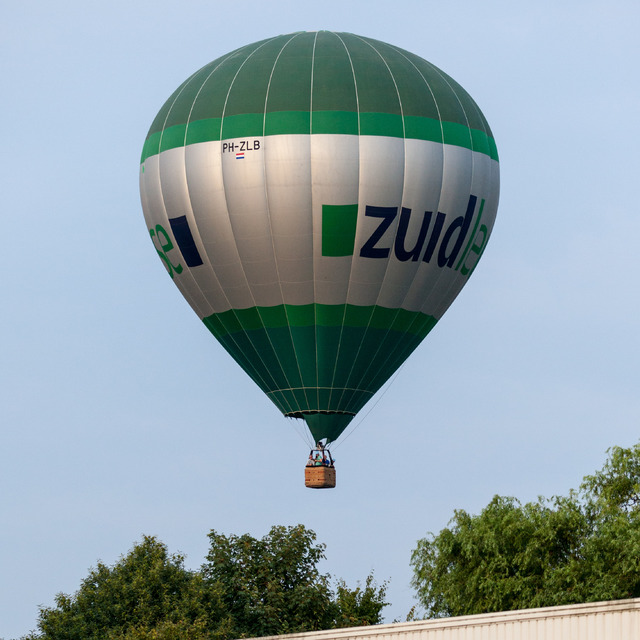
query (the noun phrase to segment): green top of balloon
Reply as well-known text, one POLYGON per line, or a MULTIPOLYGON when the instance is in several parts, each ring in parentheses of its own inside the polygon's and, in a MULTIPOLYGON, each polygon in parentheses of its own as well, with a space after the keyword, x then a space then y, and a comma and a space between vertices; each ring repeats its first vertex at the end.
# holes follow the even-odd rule
POLYGON ((448 75, 427 61, 398 47, 354 34, 319 31, 281 35, 244 46, 207 64, 184 82, 166 102, 151 125, 140 161, 165 150, 199 142, 244 137, 295 133, 377 135, 428 140, 469 148, 497 159, 496 145, 485 117, 468 93, 448 75))

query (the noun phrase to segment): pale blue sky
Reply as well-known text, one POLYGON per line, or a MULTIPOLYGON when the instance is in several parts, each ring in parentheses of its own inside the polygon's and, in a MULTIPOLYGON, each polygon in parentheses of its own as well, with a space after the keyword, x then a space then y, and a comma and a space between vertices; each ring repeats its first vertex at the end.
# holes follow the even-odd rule
POLYGON ((603 463, 607 447, 638 442, 640 419, 637 268, 640 82, 640 6, 635 0, 518 2, 330 1, 309 5, 298 1, 56 2, 26 0, 5 6, 0 27, 2 78, 2 238, 0 400, 0 637, 15 638, 35 628, 38 605, 51 605, 56 591, 73 592, 98 559, 111 564, 145 534, 156 535, 195 568, 206 555, 208 530, 263 536, 273 524, 306 524, 328 545, 324 570, 353 584, 373 570, 380 581, 390 579, 388 620, 405 616, 413 603, 409 558, 418 538, 444 527, 457 507, 477 512, 497 493, 527 500, 564 493, 603 463), (494 233, 481 263, 465 290, 353 433, 334 449, 338 462, 338 489, 322 493, 304 489, 302 475, 307 449, 302 439, 205 330, 168 278, 147 236, 138 196, 138 164, 143 141, 153 117, 174 89, 196 69, 234 48, 275 34, 318 29, 349 31, 399 45, 436 64, 463 85, 480 105, 495 134, 501 161, 501 201, 494 233))

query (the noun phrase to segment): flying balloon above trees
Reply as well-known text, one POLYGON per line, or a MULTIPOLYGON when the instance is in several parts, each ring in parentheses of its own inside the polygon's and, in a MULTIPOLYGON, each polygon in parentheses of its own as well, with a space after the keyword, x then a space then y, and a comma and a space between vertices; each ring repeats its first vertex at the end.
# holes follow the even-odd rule
POLYGON ((495 219, 499 194, 499 167, 496 147, 489 125, 475 102, 455 81, 427 61, 398 47, 351 34, 322 31, 282 35, 244 46, 208 64, 185 81, 166 102, 151 125, 143 150, 140 169, 141 200, 150 236, 170 277, 213 335, 286 417, 305 419, 315 442, 333 443, 359 411, 429 333, 465 285, 485 249, 495 219))

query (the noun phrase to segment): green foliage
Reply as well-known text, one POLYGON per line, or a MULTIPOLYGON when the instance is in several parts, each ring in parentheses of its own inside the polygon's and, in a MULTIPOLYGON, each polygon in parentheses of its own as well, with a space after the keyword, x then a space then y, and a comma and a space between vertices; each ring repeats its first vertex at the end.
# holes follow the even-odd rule
POLYGON ((320 574, 317 565, 324 557, 324 545, 316 544, 314 532, 300 525, 294 527, 273 527, 267 536, 259 540, 248 535, 225 536, 213 531, 209 534, 210 550, 200 571, 187 571, 182 555, 170 555, 165 545, 148 536, 112 567, 99 563, 82 582, 80 588, 73 596, 57 594, 54 608, 41 608, 37 632, 24 640, 225 640, 376 623, 381 621, 380 611, 385 606, 386 586, 377 587, 372 576, 368 576, 364 588, 349 589, 339 580, 336 595, 331 588, 329 575, 320 574))
POLYGON ((516 499, 497 496, 475 517, 462 510, 456 511, 448 527, 419 541, 410 561, 414 570, 413 584, 429 617, 454 616, 496 611, 616 599, 640 596, 640 444, 629 449, 613 448, 603 469, 592 476, 586 476, 578 492, 571 491, 568 497, 556 497, 522 505, 516 499))
POLYGON ((223 606, 232 620, 232 636, 237 638, 265 636, 350 626, 376 624, 381 621, 380 611, 385 606, 386 584, 378 589, 371 575, 367 578, 365 588, 348 589, 343 581, 338 581, 336 597, 331 588, 329 575, 320 574, 317 565, 324 557, 324 545, 314 543, 317 535, 299 524, 288 528, 280 526, 273 527, 268 535, 259 540, 247 535, 239 536, 225 536, 212 531, 209 535, 211 547, 202 572, 208 582, 216 586, 222 595, 223 606))
POLYGON ((612 447, 609 451, 609 458, 604 465, 603 469, 590 476, 585 477, 580 488, 584 496, 588 498, 589 506, 598 511, 623 512, 628 514, 638 509, 640 502, 640 443, 631 448, 612 447))
POLYGON ((233 636, 238 637, 252 637, 328 628, 333 624, 333 604, 328 575, 321 575, 316 566, 324 556, 324 546, 314 544, 315 534, 301 526, 286 528, 281 526, 273 527, 268 535, 258 540, 247 534, 240 536, 225 536, 212 531, 209 535, 211 546, 202 572, 208 582, 217 586, 221 590, 224 606, 233 621, 233 636))
POLYGON ((99 563, 82 582, 79 590, 73 597, 59 593, 55 599, 56 607, 41 609, 38 626, 41 633, 30 637, 54 640, 139 640, 150 638, 170 639, 174 629, 177 637, 198 639, 191 628, 198 630, 211 616, 216 604, 200 575, 184 569, 184 557, 169 554, 165 545, 151 537, 146 537, 113 567, 99 563), (142 636, 142 630, 157 629, 159 635, 142 636))
POLYGON ((335 627, 343 627, 362 626, 382 623, 382 609, 387 605, 385 600, 387 585, 386 581, 378 587, 371 573, 366 579, 364 587, 358 585, 354 590, 349 589, 342 580, 338 580, 336 601, 338 612, 335 627))

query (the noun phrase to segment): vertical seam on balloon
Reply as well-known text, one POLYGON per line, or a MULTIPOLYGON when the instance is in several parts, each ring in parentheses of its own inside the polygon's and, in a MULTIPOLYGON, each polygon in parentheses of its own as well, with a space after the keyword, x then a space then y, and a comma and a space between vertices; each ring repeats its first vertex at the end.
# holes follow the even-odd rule
MULTIPOLYGON (((337 347, 331 386, 329 393, 328 407, 330 408, 333 400, 335 380, 339 362, 345 323, 348 306, 349 292, 351 288, 351 277, 353 269, 354 257, 352 254, 349 270, 343 315, 337 347)), ((361 166, 360 159, 360 139, 361 125, 360 110, 357 79, 350 52, 343 38, 338 33, 333 34, 339 39, 343 46, 347 55, 351 69, 353 78, 356 103, 356 108, 358 123, 358 176, 360 177, 361 166)), ((358 208, 360 205, 360 186, 358 186, 358 208)))
MULTIPOLYGON (((389 74, 395 85, 401 112, 403 124, 404 142, 404 160, 403 183, 401 198, 401 202, 404 201, 404 193, 406 186, 406 132, 404 110, 402 103, 402 99, 397 84, 389 66, 383 55, 367 40, 367 44, 372 47, 381 58, 387 67, 389 74)), ((378 306, 378 302, 384 286, 384 281, 387 277, 391 263, 391 259, 388 260, 383 279, 378 292, 377 301, 372 310, 367 327, 361 345, 364 341, 367 332, 369 331, 375 310, 378 306)), ((369 364, 364 371, 363 380, 371 369, 376 356, 381 350, 385 341, 390 333, 390 329, 388 328, 384 338, 379 342, 378 347, 374 354, 369 360, 369 364)), ((366 388, 362 388, 361 391, 369 393, 369 397, 365 403, 377 393, 377 390, 371 391, 372 384, 368 384, 366 388)), ((405 300, 418 272, 419 264, 415 270, 411 281, 405 294, 405 300)), ((395 311, 394 320, 399 316, 402 305, 395 311)), ((346 406, 345 410, 355 411, 353 404, 346 406)), ((386 364, 389 360, 388 356, 382 365, 386 364)), ((396 366, 391 372, 391 375, 395 372, 396 366)), ((356 401, 354 397, 352 403, 356 401)), ((380 369, 385 368, 381 365, 380 369)), ((393 320, 390 325, 393 326, 393 320)), ((386 380, 391 376, 387 376, 386 380)), ((430 88, 427 83, 427 88, 430 88)))
MULTIPOLYGON (((161 174, 161 165, 163 157, 161 153, 158 156, 158 165, 157 169, 158 173, 158 188, 160 197, 160 201, 162 205, 163 223, 166 221, 167 226, 169 226, 169 218, 161 174)), ((188 283, 176 282, 174 277, 174 282, 179 291, 198 315, 205 315, 201 313, 201 305, 196 302, 196 298, 191 294, 185 286, 188 283)), ((186 272, 183 271, 182 275, 187 276, 186 272)), ((193 278, 190 273, 188 277, 192 279, 193 278)))
MULTIPOLYGON (((464 116, 470 141, 471 176, 469 182, 469 194, 473 183, 474 159, 473 136, 472 137, 468 117, 463 104, 454 88, 448 81, 444 74, 432 64, 427 62, 440 77, 449 88, 454 96, 460 107, 464 116)), ((430 293, 420 309, 424 309, 430 302, 433 297, 433 294, 440 281, 447 275, 444 269, 441 269, 439 276, 435 281, 430 293)), ((446 286, 445 291, 450 291, 454 286, 455 279, 453 277, 450 283, 446 286)), ((446 145, 443 144, 444 155, 446 155, 446 145)), ((444 183, 444 169, 446 163, 443 164, 443 185, 444 183)), ((456 294, 448 306, 455 300, 456 294)), ((442 190, 440 196, 442 199, 442 190)), ((443 316, 444 311, 440 316, 443 316)), ((444 144, 444 135, 443 142, 444 144)))
POLYGON ((314 36, 312 52, 311 73, 309 119, 309 142, 310 160, 309 164, 311 195, 311 218, 312 232, 311 243, 313 298, 315 352, 316 386, 316 408, 320 411, 320 388, 319 365, 319 330, 317 312, 316 267, 315 236, 313 232, 314 218, 313 214, 314 210, 314 191, 312 142, 313 128, 313 99, 315 63, 315 56, 318 37, 318 31, 314 36))
MULTIPOLYGON (((402 51, 390 45, 389 47, 406 59, 414 68, 420 76, 431 95, 437 110, 441 129, 442 145, 443 169, 444 167, 444 135, 440 111, 434 94, 428 82, 422 73, 417 67, 402 51)), ((400 361, 400 365, 395 365, 395 362, 399 360, 397 353, 393 350, 389 350, 388 356, 379 365, 380 370, 390 370, 392 374, 385 379, 389 379, 397 367, 401 365, 408 356, 404 356, 400 361), (390 367, 388 363, 394 363, 390 367)), ((406 291, 403 301, 396 310, 394 320, 398 317, 409 294, 420 270, 421 263, 419 261, 412 278, 406 291)), ((369 373, 375 357, 380 351, 384 343, 383 339, 371 360, 369 365, 365 371, 365 375, 369 373)), ((417 324, 423 322, 423 318, 416 315, 407 329, 413 328, 417 324)), ((403 182, 403 201, 405 184, 403 182)), ((405 170, 406 168, 406 155, 405 157, 405 170)), ((443 180, 440 189, 442 193, 442 186, 443 180)), ((388 329, 385 340, 389 333, 388 329)), ((406 137, 405 139, 405 150, 406 148, 406 137)), ((403 125, 404 123, 404 113, 403 115, 403 125)), ((401 355, 405 352, 402 350, 401 355)), ((394 324, 392 320, 391 326, 394 324)), ((399 95, 400 103, 401 99, 399 95)))
MULTIPOLYGON (((179 97, 189 84, 196 76, 199 72, 199 70, 191 75, 183 84, 180 90, 175 97, 165 116, 160 135, 158 147, 157 173, 158 181, 158 188, 164 216, 168 224, 169 218, 164 194, 162 186, 162 175, 161 171, 162 155, 161 151, 162 141, 166 127, 167 122, 172 111, 179 97)), ((195 300, 191 294, 189 294, 185 288, 180 286, 176 281, 176 286, 187 302, 194 309, 199 316, 200 314, 198 310, 199 305, 196 305, 195 300)), ((192 279, 193 275, 189 274, 192 279)))
MULTIPOLYGON (((292 349, 299 375, 302 389, 308 406, 309 402, 306 390, 294 339, 284 298, 280 277, 277 253, 275 248, 268 192, 266 164, 266 143, 265 149, 262 155, 263 163, 263 176, 264 194, 266 205, 267 217, 269 224, 272 251, 277 277, 277 281, 281 297, 292 349)), ((266 139, 266 121, 267 107, 272 78, 277 64, 282 53, 287 46, 300 34, 296 33, 284 44, 276 56, 270 74, 265 95, 263 118, 263 139, 266 139)), ((273 348, 284 377, 292 391, 293 399, 297 403, 291 382, 288 378, 285 369, 282 364, 275 348, 272 344, 259 308, 256 306, 258 315, 265 329, 265 331, 273 348)), ((297 411, 303 410, 298 406, 297 411)))
MULTIPOLYGON (((252 362, 252 358, 248 358, 245 350, 241 348, 239 343, 230 330, 230 325, 223 320, 224 316, 217 318, 221 324, 228 332, 228 340, 235 345, 237 352, 243 355, 245 363, 253 373, 253 376, 243 365, 242 367, 258 385, 266 388, 277 386, 274 378, 272 378, 273 385, 268 385, 268 379, 263 376, 258 369, 252 362)), ((207 76, 203 81, 195 95, 188 116, 185 131, 185 176, 188 192, 189 188, 188 172, 186 168, 187 159, 186 154, 188 129, 195 104, 203 89, 205 84, 215 73, 229 58, 227 55, 207 76)), ((209 270, 213 279, 217 284, 230 309, 238 321, 237 315, 233 309, 225 290, 221 285, 219 280, 209 258, 208 254, 205 250, 204 255, 207 261, 209 270)), ((268 368, 265 363, 261 358, 258 351, 245 330, 245 334, 254 351, 262 362, 264 370, 268 372, 268 368)), ((192 205, 191 212, 194 222, 194 228, 200 241, 203 245, 198 224, 192 205)), ((257 47, 244 61, 260 48, 261 47, 257 47)), ((236 247, 236 254, 240 263, 240 257, 236 247)), ((216 313, 212 307, 212 314, 216 313)), ((222 162, 221 164, 221 176, 222 174, 222 162)), ((231 229, 230 220, 229 225, 231 229)))
MULTIPOLYGON (((444 132, 444 128, 441 110, 435 95, 430 86, 426 78, 418 67, 403 52, 395 49, 411 63, 423 79, 429 90, 433 98, 438 115, 440 126, 441 135, 442 163, 442 169, 440 187, 440 192, 438 198, 438 203, 435 212, 436 216, 440 209, 440 203, 442 199, 445 180, 445 174, 447 150, 445 143, 444 132)), ((427 296, 426 300, 430 299, 430 293, 437 284, 443 274, 442 268, 437 275, 432 286, 429 288, 430 292, 427 296)), ((438 75, 442 75, 436 67, 427 61, 425 61, 438 75)), ((420 321, 419 316, 416 316, 409 327, 413 327, 420 321)), ((424 301, 419 310, 423 313, 424 305, 424 301)), ((404 361, 408 355, 403 358, 404 361)))
MULTIPOLYGON (((492 133, 487 120, 477 104, 475 100, 471 99, 471 106, 479 117, 483 127, 483 130, 488 139, 493 139, 495 144, 495 140, 492 133)), ((493 181, 492 177, 496 171, 499 164, 499 160, 496 146, 496 157, 494 160, 489 153, 489 162, 491 168, 489 172, 484 171, 483 184, 491 184, 493 181)), ((471 277, 482 256, 483 251, 480 252, 474 266, 469 273, 468 278, 471 277)), ((495 214, 491 223, 491 225, 487 228, 488 232, 490 236, 495 220, 495 214)), ((474 162, 477 162, 477 156, 474 154, 474 162)), ((487 188, 486 193, 491 192, 487 188)), ((482 162, 487 162, 483 158, 482 162)), ((498 189, 498 199, 499 197, 499 187, 498 189)))
MULTIPOLYGON (((230 58, 226 55, 205 78, 196 92, 189 110, 186 121, 183 141, 184 159, 182 166, 184 170, 184 178, 186 187, 187 195, 189 195, 189 184, 187 168, 187 142, 188 130, 194 106, 204 85, 220 66, 230 58)), ((193 228, 190 227, 192 234, 195 233, 199 242, 203 246, 202 240, 191 202, 190 196, 187 203, 188 207, 186 212, 193 223, 193 228)), ((195 286, 207 303, 209 309, 208 313, 202 314, 205 318, 214 312, 213 308, 207 299, 202 290, 194 273, 189 269, 189 274, 195 286)), ((213 271, 207 254, 204 251, 204 255, 208 263, 209 270, 219 285, 219 282, 213 271)))
MULTIPOLYGON (((379 285, 378 291, 376 295, 376 301, 372 307, 366 327, 362 333, 360 343, 345 383, 345 387, 350 388, 351 379, 369 332, 374 315, 380 299, 380 295, 385 283, 391 263, 391 255, 387 261, 382 280, 379 285)), ((402 101, 395 78, 386 60, 379 50, 370 42, 363 38, 357 38, 362 42, 368 45, 379 56, 387 70, 395 87, 403 126, 403 180, 402 191, 400 195, 400 206, 404 199, 404 195, 406 175, 406 135, 404 115, 402 101)), ((355 393, 345 407, 345 410, 349 409, 353 411, 353 404, 356 400, 355 393)), ((376 354, 380 351, 381 346, 389 333, 388 328, 385 337, 380 341, 376 354)), ((365 373, 369 371, 375 355, 369 360, 369 366, 365 369, 365 373)), ((376 393, 370 393, 370 399, 376 393)), ((366 362, 367 355, 365 352, 364 357, 366 362)), ((344 397, 344 390, 340 400, 344 397)), ((362 384, 358 384, 359 389, 362 384)))
MULTIPOLYGON (((436 208, 436 214, 440 209, 440 204, 443 194, 443 188, 445 181, 445 174, 447 150, 444 138, 444 129, 442 115, 435 95, 431 89, 428 81, 420 69, 400 50, 396 48, 397 52, 408 60, 420 75, 431 93, 438 115, 440 126, 442 141, 442 171, 440 187, 440 194, 438 198, 438 204, 436 208)), ((430 288, 429 286, 429 293, 420 307, 420 313, 424 316, 431 315, 424 312, 427 303, 432 297, 432 293, 444 274, 444 270, 440 269, 430 288)), ((410 354, 418 345, 415 345, 409 352, 406 348, 396 355, 390 354, 386 362, 404 362, 410 354)), ((424 321, 420 315, 416 315, 409 326, 410 329, 416 328, 424 321)), ((446 82, 446 78, 442 77, 442 73, 433 65, 427 61, 424 62, 446 82)), ((438 319, 433 316, 437 323, 438 319)))
MULTIPOLYGON (((231 82, 225 98, 220 125, 220 139, 222 140, 222 131, 227 104, 232 88, 239 73, 251 56, 261 48, 273 40, 273 38, 265 42, 259 47, 254 50, 243 62, 238 69, 231 82)), ((234 316, 243 330, 247 338, 253 349, 264 366, 265 371, 270 373, 269 368, 261 355, 259 350, 254 343, 246 328, 244 328, 235 309, 231 308, 234 316)), ((223 179, 223 191, 229 223, 233 231, 233 224, 231 220, 230 210, 224 185, 224 163, 222 162, 222 141, 220 146, 221 162, 221 171, 223 179)), ((242 262, 240 260, 240 265, 242 269, 249 294, 252 300, 257 313, 259 313, 255 298, 242 262)), ((273 382, 273 390, 266 393, 270 398, 272 391, 281 390, 275 378, 271 375, 273 382)), ((293 410, 291 404, 286 400, 286 396, 283 394, 283 404, 289 405, 289 411, 293 410)), ((236 250, 240 257, 240 253, 236 241, 236 250)), ((273 348, 270 338, 267 333, 267 337, 273 348)), ((278 361, 277 354, 274 348, 274 352, 278 361)))
MULTIPOLYGON (((168 110, 163 124, 160 136, 158 148, 158 158, 157 165, 159 194, 165 219, 168 225, 169 218, 163 187, 161 166, 163 163, 163 158, 166 158, 161 151, 164 134, 169 117, 179 97, 199 72, 200 70, 192 74, 183 84, 168 110)), ((179 291, 198 315, 205 315, 200 313, 200 305, 196 303, 195 297, 189 293, 185 287, 180 285, 174 281, 179 291)), ((189 272, 189 276, 193 282, 193 275, 189 272)))
MULTIPOLYGON (((233 227, 226 192, 224 188, 224 165, 222 161, 222 136, 224 117, 230 93, 239 73, 251 56, 264 46, 273 40, 273 38, 266 41, 259 47, 258 47, 242 62, 229 86, 225 100, 220 125, 220 139, 221 171, 223 179, 223 193, 225 198, 226 208, 230 226, 233 233, 233 227)), ((248 331, 243 327, 236 310, 231 307, 230 309, 244 332, 250 344, 263 366, 265 371, 271 375, 273 390, 267 393, 269 397, 274 389, 278 390, 279 386, 270 371, 270 369, 251 338, 248 331)), ((248 278, 240 257, 240 253, 236 241, 236 251, 238 255, 240 266, 242 269, 249 294, 253 302, 254 308, 258 309, 248 278)), ((290 411, 292 407, 290 403, 286 402, 290 411)), ((234 239, 235 241, 235 234, 233 234, 234 239)))

